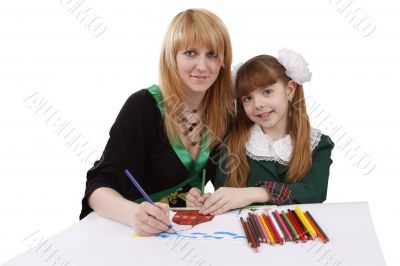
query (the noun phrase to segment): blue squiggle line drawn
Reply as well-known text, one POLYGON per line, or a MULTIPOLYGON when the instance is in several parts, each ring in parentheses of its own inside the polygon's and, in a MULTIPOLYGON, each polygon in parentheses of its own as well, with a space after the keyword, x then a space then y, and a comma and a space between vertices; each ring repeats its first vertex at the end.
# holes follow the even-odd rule
POLYGON ((238 234, 229 232, 223 231, 217 231, 219 232, 215 232, 212 234, 217 234, 228 235, 233 237, 234 236, 238 236, 236 235, 238 234))
POLYGON ((239 235, 235 233, 221 231, 219 232, 214 232, 214 234, 228 235, 232 237, 234 239, 242 238, 246 238, 245 236, 241 235, 239 235))
POLYGON ((210 238, 219 239, 223 239, 223 237, 219 237, 210 235, 206 235, 202 237, 205 238, 210 238))
POLYGON ((207 239, 222 239, 227 238, 238 239, 245 238, 245 236, 230 232, 222 231, 218 231, 211 234, 204 233, 200 232, 194 232, 189 235, 180 234, 175 232, 166 232, 156 235, 158 237, 163 238, 167 238, 172 237, 196 239, 200 238, 207 239))
POLYGON ((177 237, 182 237, 195 239, 198 237, 194 236, 191 236, 187 235, 179 234, 175 232, 176 233, 172 233, 164 232, 166 233, 162 233, 155 236, 158 237, 162 238, 177 237))
POLYGON ((190 234, 197 235, 207 235, 207 233, 195 232, 194 232, 190 234))

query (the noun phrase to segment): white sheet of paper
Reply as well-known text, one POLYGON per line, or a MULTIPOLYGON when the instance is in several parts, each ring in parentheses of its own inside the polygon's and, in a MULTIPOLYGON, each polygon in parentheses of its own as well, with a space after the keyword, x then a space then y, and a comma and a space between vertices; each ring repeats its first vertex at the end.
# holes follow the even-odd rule
MULTIPOLYGON (((5 264, 6 266, 23 265, 48 265, 56 256, 69 262, 68 266, 77 265, 128 265, 137 265, 142 263, 148 265, 199 265, 225 265, 228 261, 230 265, 297 265, 318 266, 325 265, 346 266, 375 266, 386 265, 374 230, 367 203, 339 203, 335 204, 309 204, 301 205, 303 211, 309 210, 331 240, 326 245, 318 240, 295 244, 290 242, 283 245, 272 245, 262 244, 257 254, 248 246, 246 240, 228 241, 217 239, 197 241, 196 239, 147 237, 133 238, 131 228, 92 213, 83 220, 52 238, 42 247, 37 247, 17 257, 5 264), (57 253, 49 260, 45 261, 51 254, 46 249, 50 244, 57 253)), ((199 231, 209 232, 223 230, 241 231, 237 213, 232 212, 214 218, 213 223, 206 223, 195 229, 199 231)), ((277 208, 294 208, 294 206, 286 206, 277 208)), ((53 265, 64 265, 60 263, 53 265)))

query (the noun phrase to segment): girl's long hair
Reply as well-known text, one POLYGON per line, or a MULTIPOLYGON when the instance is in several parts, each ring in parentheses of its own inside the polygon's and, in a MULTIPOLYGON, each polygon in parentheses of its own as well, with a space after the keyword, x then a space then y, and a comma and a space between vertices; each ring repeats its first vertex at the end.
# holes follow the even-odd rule
MULTIPOLYGON (((312 161, 312 153, 310 145, 310 139, 311 129, 308 115, 306 109, 303 86, 298 84, 290 105, 289 103, 287 132, 291 135, 293 146, 292 154, 287 168, 286 183, 294 183, 300 180, 308 172, 311 167, 312 161)), ((227 140, 228 153, 226 157, 227 159, 227 179, 225 185, 233 187, 245 187, 250 174, 250 166, 246 154, 245 146, 250 136, 250 130, 254 123, 247 116, 240 100, 237 101, 237 112, 235 122, 233 129, 227 140)), ((256 89, 260 88, 264 88, 280 81, 287 85, 291 79, 285 74, 285 68, 278 61, 275 57, 267 55, 260 55, 249 60, 239 68, 235 83, 236 94, 238 99, 256 89)))
POLYGON ((234 112, 232 91, 231 86, 231 73, 232 51, 229 34, 224 24, 218 17, 208 10, 200 9, 189 9, 176 15, 170 24, 165 36, 161 52, 159 68, 160 84, 160 88, 164 99, 165 121, 166 134, 171 141, 178 137, 178 129, 177 122, 184 108, 182 98, 182 94, 183 82, 178 73, 176 59, 177 51, 198 45, 211 48, 217 55, 222 65, 218 76, 215 82, 207 91, 201 103, 200 108, 203 113, 202 122, 207 129, 208 137, 208 146, 214 146, 221 142, 227 130, 228 124, 232 117, 234 112))

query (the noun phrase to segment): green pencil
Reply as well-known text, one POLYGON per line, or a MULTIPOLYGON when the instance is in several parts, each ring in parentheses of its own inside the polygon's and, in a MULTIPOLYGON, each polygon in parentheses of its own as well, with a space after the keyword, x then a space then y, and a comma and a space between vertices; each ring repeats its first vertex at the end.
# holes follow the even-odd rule
POLYGON ((205 181, 206 173, 206 169, 203 169, 202 181, 201 186, 201 195, 205 194, 204 193, 205 181))
POLYGON ((281 213, 284 220, 288 225, 289 227, 288 229, 290 230, 293 236, 293 239, 297 242, 298 238, 299 240, 299 235, 298 235, 296 230, 288 218, 285 212, 282 209, 281 213))

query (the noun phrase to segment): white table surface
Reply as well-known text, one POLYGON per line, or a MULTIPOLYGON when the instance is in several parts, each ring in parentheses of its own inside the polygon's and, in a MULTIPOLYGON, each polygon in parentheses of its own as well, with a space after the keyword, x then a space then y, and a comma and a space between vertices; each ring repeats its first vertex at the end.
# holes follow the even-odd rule
MULTIPOLYGON (((304 265, 311 266, 316 265, 339 266, 350 265, 375 266, 386 265, 376 235, 367 202, 359 203, 341 203, 307 204, 300 205, 303 211, 309 210, 331 240, 326 245, 318 240, 308 241, 304 243, 293 243, 289 242, 282 245, 270 245, 262 244, 258 253, 249 248, 245 240, 198 240, 176 239, 162 239, 155 237, 133 238, 131 229, 124 225, 102 217, 93 212, 81 221, 51 238, 46 240, 34 235, 25 240, 30 242, 31 249, 6 263, 5 266, 22 265, 111 265, 238 265, 304 265)), ((284 206, 277 209, 295 208, 293 206, 284 206)))

